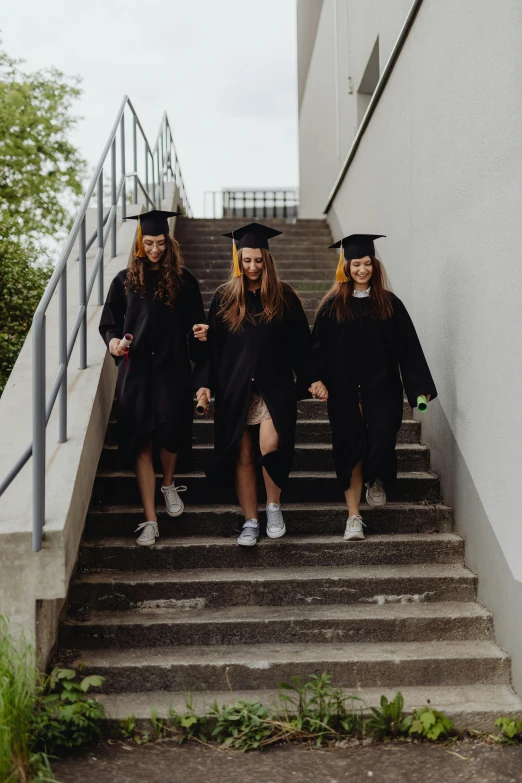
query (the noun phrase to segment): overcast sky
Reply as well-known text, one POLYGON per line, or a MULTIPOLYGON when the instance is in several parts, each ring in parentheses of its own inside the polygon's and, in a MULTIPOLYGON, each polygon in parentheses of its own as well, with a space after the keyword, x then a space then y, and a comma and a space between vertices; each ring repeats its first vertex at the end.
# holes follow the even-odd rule
POLYGON ((4 48, 11 56, 25 59, 32 70, 53 65, 66 73, 81 75, 83 94, 75 109, 82 118, 74 139, 91 165, 97 162, 124 94, 131 96, 150 141, 154 142, 163 110, 168 112, 187 190, 195 214, 203 214, 203 192, 229 186, 290 186, 298 184, 295 0, 100 0, 21 0, 7 4, 6 0, 0 19, 0 35, 4 48))

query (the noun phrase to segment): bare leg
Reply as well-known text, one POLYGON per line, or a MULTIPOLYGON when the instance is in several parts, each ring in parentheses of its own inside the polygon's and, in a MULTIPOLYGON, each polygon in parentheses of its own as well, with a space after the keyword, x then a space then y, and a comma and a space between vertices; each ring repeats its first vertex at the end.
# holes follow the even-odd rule
POLYGON ((148 442, 137 455, 136 462, 135 472, 145 514, 145 520, 157 522, 157 518, 155 508, 155 484, 156 484, 152 453, 152 442, 148 442))
POLYGON ((162 448, 160 452, 160 457, 163 470, 163 481, 162 483, 164 487, 171 486, 174 480, 174 474, 178 455, 169 451, 165 448, 162 448))
MULTIPOLYGON (((279 436, 274 426, 272 419, 268 419, 260 423, 260 434, 259 438, 261 455, 264 455, 269 452, 274 451, 279 447, 279 436)), ((263 467, 263 476, 266 490, 267 500, 267 504, 272 503, 280 504, 281 490, 273 481, 263 467)))
POLYGON ((349 516, 360 514, 359 507, 361 498, 363 483, 363 464, 361 459, 353 469, 349 488, 345 492, 345 496, 348 508, 348 512, 349 516))
POLYGON ((238 454, 236 466, 236 490, 239 502, 244 514, 245 520, 252 519, 257 519, 257 493, 255 469, 255 457, 251 434, 247 429, 244 434, 238 448, 238 454))

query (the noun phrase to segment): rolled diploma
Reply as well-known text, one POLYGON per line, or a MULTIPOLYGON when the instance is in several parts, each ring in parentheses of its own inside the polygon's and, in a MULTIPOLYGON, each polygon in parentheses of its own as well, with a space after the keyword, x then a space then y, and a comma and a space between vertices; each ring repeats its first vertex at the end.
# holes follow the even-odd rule
POLYGON ((209 403, 208 397, 205 395, 203 395, 198 402, 197 406, 196 407, 196 411, 199 415, 203 415, 208 407, 209 403))
POLYGON ((120 349, 127 350, 130 346, 133 340, 133 336, 131 334, 127 333, 120 342, 119 347, 120 349))
POLYGON ((423 395, 419 395, 417 398, 417 407, 420 412, 426 412, 428 403, 426 397, 423 395))

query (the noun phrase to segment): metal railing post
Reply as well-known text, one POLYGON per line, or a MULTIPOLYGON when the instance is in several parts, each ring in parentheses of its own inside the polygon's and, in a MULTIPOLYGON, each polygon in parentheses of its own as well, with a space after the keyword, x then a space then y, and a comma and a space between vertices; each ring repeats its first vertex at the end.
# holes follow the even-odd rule
POLYGON ((104 265, 103 250, 104 246, 103 239, 104 225, 103 216, 103 168, 101 169, 98 181, 97 216, 97 229, 98 249, 101 250, 101 255, 98 273, 98 305, 103 305, 104 301, 104 265))
POLYGON ((80 307, 85 306, 85 312, 83 316, 80 328, 80 369, 86 369, 87 365, 87 288, 86 265, 86 223, 84 217, 80 226, 79 239, 79 301, 80 307))
POLYGON ((145 187, 148 195, 150 196, 149 185, 149 181, 148 160, 148 150, 146 145, 145 148, 145 187))
POLYGON ((116 171, 116 138, 114 138, 111 147, 111 203, 114 208, 114 214, 111 235, 111 258, 114 258, 117 254, 117 224, 116 220, 117 216, 117 194, 116 171))
POLYGON ((135 174, 133 180, 133 203, 136 204, 138 203, 138 192, 137 169, 138 165, 137 160, 137 119, 135 114, 133 114, 133 165, 135 174))
POLYGON ((64 443, 67 439, 67 333, 67 265, 65 265, 59 283, 59 365, 64 367, 64 371, 60 386, 59 409, 59 442, 64 443))
POLYGON ((161 195, 162 199, 165 198, 165 144, 164 131, 162 128, 161 135, 161 142, 160 146, 161 152, 161 169, 162 173, 161 180, 161 195))
POLYGON ((45 442, 46 432, 45 399, 45 314, 37 313, 33 321, 33 475, 33 522, 32 545, 33 551, 40 551, 42 547, 43 531, 45 516, 45 460, 46 446, 45 442))
POLYGON ((124 113, 121 118, 120 130, 121 162, 121 174, 123 179, 122 196, 121 195, 122 203, 122 221, 126 221, 126 176, 125 153, 125 134, 124 113))

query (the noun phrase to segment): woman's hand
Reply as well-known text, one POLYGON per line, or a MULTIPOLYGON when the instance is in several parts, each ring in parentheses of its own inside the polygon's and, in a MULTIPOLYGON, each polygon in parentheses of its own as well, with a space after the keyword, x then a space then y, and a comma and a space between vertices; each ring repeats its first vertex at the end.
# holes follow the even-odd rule
POLYGON ((209 388, 202 387, 197 390, 196 395, 197 404, 200 405, 206 409, 210 402, 211 396, 211 392, 209 388))
POLYGON ((320 381, 316 381, 309 387, 309 391, 314 399, 319 399, 324 401, 328 399, 328 391, 325 385, 320 381))
POLYGON ((126 355, 126 350, 119 347, 121 340, 117 338, 111 338, 109 345, 109 350, 112 355, 119 357, 126 355))
POLYGON ((207 341, 207 334, 209 327, 207 324, 194 324, 193 329, 194 337, 200 341, 207 341))

